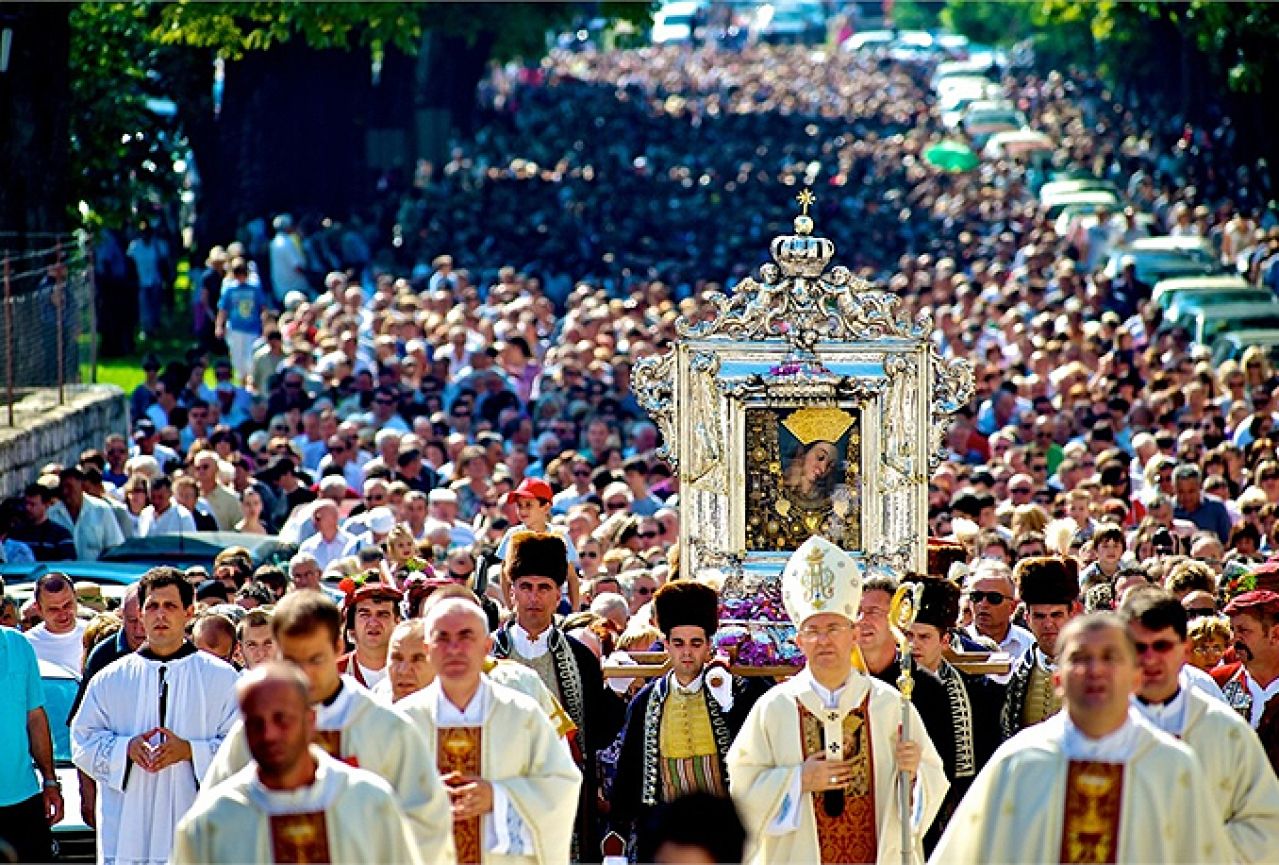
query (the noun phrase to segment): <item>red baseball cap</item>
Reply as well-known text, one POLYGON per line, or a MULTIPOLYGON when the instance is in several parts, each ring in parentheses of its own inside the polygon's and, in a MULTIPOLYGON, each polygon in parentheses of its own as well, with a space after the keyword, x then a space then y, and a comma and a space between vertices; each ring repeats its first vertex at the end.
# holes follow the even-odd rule
POLYGON ((525 478, 516 489, 510 492, 509 496, 510 500, 533 499, 548 502, 553 501, 553 491, 551 487, 546 481, 535 478, 525 478))

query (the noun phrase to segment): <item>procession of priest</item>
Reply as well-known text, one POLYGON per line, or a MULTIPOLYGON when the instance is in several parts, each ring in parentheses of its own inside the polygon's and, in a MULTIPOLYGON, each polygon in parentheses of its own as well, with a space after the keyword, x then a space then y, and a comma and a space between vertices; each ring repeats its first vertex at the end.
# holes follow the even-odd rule
MULTIPOLYGON (((722 601, 715 586, 673 573, 635 613, 651 624, 666 665, 654 676, 617 677, 616 633, 556 615, 571 570, 569 546, 556 532, 512 534, 501 569, 514 613, 495 630, 475 593, 445 581, 407 592, 375 576, 346 584, 343 602, 313 588, 290 588, 257 619, 273 651, 250 654, 246 636, 232 663, 197 645, 188 628, 197 604, 194 588, 176 568, 154 567, 141 579, 134 601, 146 639, 88 680, 70 726, 74 763, 95 786, 98 859, 109 865, 271 862, 553 863, 584 862, 918 863, 931 862, 1267 862, 1279 856, 1278 701, 1258 662, 1279 639, 1279 594, 1264 588, 1238 593, 1225 609, 1237 641, 1210 676, 1192 664, 1187 609, 1174 593, 1148 583, 1125 592, 1103 611, 1084 612, 1076 560, 1064 555, 1025 558, 1011 571, 976 563, 958 542, 929 541, 927 574, 873 575, 849 553, 815 535, 791 555, 779 579, 781 599, 804 663, 787 675, 761 675, 716 653, 722 601), (390 649, 370 688, 350 672, 364 663, 348 650, 359 619, 384 606, 390 649), (1015 635, 1025 648, 1002 669, 985 674, 964 659, 994 660, 1015 635), (914 608, 902 627, 902 599, 914 608)), ((20 638, 5 650, 21 659, 29 644, 20 638)), ((45 577, 40 592, 64 589, 45 577)))

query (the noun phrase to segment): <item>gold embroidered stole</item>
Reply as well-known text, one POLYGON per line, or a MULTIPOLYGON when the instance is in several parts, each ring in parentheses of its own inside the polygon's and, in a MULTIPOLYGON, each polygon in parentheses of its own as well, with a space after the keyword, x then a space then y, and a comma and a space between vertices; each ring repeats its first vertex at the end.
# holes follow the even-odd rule
POLYGON ((315 865, 332 862, 328 841, 326 814, 322 811, 308 813, 273 815, 269 816, 269 827, 271 835, 272 861, 277 865, 315 865))
POLYGON ((852 777, 844 790, 844 809, 837 817, 828 814, 820 793, 812 794, 822 865, 837 863, 875 863, 877 858, 877 825, 874 795, 873 757, 869 713, 869 692, 857 708, 848 708, 847 688, 838 708, 824 707, 812 691, 800 695, 798 710, 804 757, 823 751, 828 759, 853 761, 852 777))
MULTIPOLYGON (((439 772, 442 777, 454 772, 466 776, 480 776, 482 767, 481 758, 481 741, 482 727, 445 727, 437 730, 437 763, 439 772)), ((452 825, 458 865, 478 865, 481 860, 481 829, 479 816, 466 820, 455 820, 452 825)))
POLYGON ((1063 827, 1059 861, 1063 863, 1075 863, 1091 865, 1113 865, 1116 861, 1117 845, 1121 818, 1124 765, 1119 763, 1071 760, 1068 769, 1063 827))

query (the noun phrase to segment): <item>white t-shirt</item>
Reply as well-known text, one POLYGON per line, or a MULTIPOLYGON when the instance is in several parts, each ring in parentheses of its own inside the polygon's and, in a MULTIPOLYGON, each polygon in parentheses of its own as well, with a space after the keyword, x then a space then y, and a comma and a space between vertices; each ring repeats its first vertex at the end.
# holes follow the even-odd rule
POLYGON ((79 676, 83 668, 83 635, 88 623, 78 619, 73 630, 65 634, 54 634, 49 632, 44 622, 24 634, 31 644, 38 658, 60 666, 79 676))

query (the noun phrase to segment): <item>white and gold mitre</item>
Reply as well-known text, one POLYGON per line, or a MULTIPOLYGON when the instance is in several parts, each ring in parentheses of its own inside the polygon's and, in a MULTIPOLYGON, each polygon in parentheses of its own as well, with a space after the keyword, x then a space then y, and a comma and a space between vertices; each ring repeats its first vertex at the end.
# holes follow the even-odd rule
POLYGON ((862 590, 861 569, 852 557, 822 537, 812 536, 792 554, 783 572, 781 584, 783 603, 791 620, 798 629, 806 619, 821 613, 830 613, 842 616, 852 622, 856 621, 862 590))

